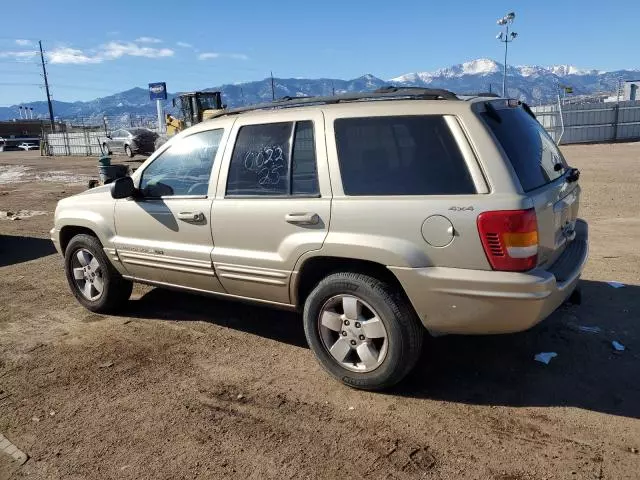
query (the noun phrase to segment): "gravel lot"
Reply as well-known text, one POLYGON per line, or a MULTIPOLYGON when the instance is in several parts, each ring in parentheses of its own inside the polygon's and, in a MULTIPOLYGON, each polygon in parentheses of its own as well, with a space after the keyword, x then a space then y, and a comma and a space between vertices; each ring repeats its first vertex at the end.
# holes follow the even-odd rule
POLYGON ((515 335, 487 337, 444 337, 428 341, 416 371, 392 392, 374 394, 352 390, 327 377, 306 346, 301 321, 295 314, 137 286, 125 316, 111 317, 90 313, 78 305, 68 290, 60 260, 47 237, 57 200, 85 189, 86 180, 97 173, 96 158, 40 158, 36 152, 0 152, 0 433, 31 457, 21 467, 0 452, 0 478, 130 479, 235 478, 543 479, 640 479, 640 292, 640 143, 563 147, 570 163, 581 169, 583 192, 581 214, 591 225, 591 255, 582 283, 583 305, 564 307, 533 330, 515 335), (536 352, 558 352, 548 366, 532 360, 536 352), (622 353, 611 348, 613 339, 627 346, 622 353), (5 218, 7 210, 23 218, 15 221, 5 218), (605 282, 615 280, 627 286, 615 289, 605 282))

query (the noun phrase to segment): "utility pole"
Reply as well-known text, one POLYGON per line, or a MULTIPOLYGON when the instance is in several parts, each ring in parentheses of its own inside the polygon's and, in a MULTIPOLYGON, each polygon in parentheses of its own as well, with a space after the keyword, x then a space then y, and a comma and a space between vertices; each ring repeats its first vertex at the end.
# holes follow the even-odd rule
POLYGON ((272 101, 275 101, 275 91, 274 82, 273 73, 271 70, 271 81, 272 97, 272 101))
POLYGON ((55 128, 52 104, 51 100, 49 87, 48 80, 44 58, 43 54, 42 43, 43 42, 39 41, 39 46, 41 61, 42 66, 46 92, 48 105, 49 117, 50 121, 51 133, 54 133, 55 128))

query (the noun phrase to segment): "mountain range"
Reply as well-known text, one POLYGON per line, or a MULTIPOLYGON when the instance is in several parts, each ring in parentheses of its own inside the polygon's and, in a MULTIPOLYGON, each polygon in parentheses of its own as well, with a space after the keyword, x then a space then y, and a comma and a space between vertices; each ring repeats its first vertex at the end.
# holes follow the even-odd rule
MULTIPOLYGON (((478 59, 430 72, 415 72, 384 80, 369 74, 350 80, 324 78, 318 79, 274 78, 276 98, 287 96, 315 96, 374 90, 387 85, 443 88, 461 94, 493 91, 501 94, 503 71, 503 65, 491 59, 478 59)), ((621 70, 617 71, 583 70, 571 65, 557 65, 549 67, 535 66, 507 66, 507 95, 534 104, 553 102, 560 86, 571 86, 575 95, 589 95, 597 93, 613 93, 617 90, 619 79, 638 78, 640 70, 621 70)), ((71 102, 53 101, 53 107, 56 117, 63 119, 85 118, 90 119, 105 116, 140 115, 155 115, 155 104, 149 100, 147 88, 135 88, 86 102, 71 102)), ((203 90, 221 90, 224 104, 232 107, 270 101, 272 97, 271 78, 264 80, 205 88, 203 90)), ((48 118, 46 101, 23 103, 22 106, 31 107, 38 118, 48 118)), ((18 105, 0 108, 0 121, 18 117, 18 105)), ((171 100, 176 94, 169 94, 167 107, 171 112, 171 100)))

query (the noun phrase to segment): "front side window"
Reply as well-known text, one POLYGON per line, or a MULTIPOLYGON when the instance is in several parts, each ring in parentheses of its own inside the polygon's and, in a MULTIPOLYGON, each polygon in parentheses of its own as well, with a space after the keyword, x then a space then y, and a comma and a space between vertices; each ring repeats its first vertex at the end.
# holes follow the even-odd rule
POLYGON ((175 142, 149 165, 142 174, 140 189, 144 197, 158 197, 190 195, 206 195, 213 163, 223 134, 223 129, 217 129, 198 133, 183 138, 175 142))
POLYGON ((301 121, 242 126, 239 130, 230 165, 226 192, 226 196, 284 196, 289 195, 318 196, 318 184, 313 125, 312 121, 301 121))
POLYGON ((460 149, 443 116, 424 116, 390 116, 337 119, 334 125, 338 157, 344 192, 348 195, 450 195, 477 193, 475 187, 460 149))

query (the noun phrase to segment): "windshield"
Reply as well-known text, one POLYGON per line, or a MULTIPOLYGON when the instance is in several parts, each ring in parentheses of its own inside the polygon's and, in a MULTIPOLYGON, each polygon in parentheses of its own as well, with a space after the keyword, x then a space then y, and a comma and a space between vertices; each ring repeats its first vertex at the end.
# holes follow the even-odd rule
POLYGON ((219 108, 217 100, 217 95, 206 95, 201 94, 198 96, 198 100, 201 110, 209 109, 215 109, 219 108))
POLYGON ((521 108, 508 108, 504 109, 494 109, 480 114, 486 125, 490 128, 507 155, 517 175, 524 190, 528 191, 538 188, 555 180, 564 174, 567 164, 561 152, 540 123, 521 108))
POLYGON ((142 128, 137 128, 129 130, 132 135, 142 135, 151 133, 150 131, 142 128))

